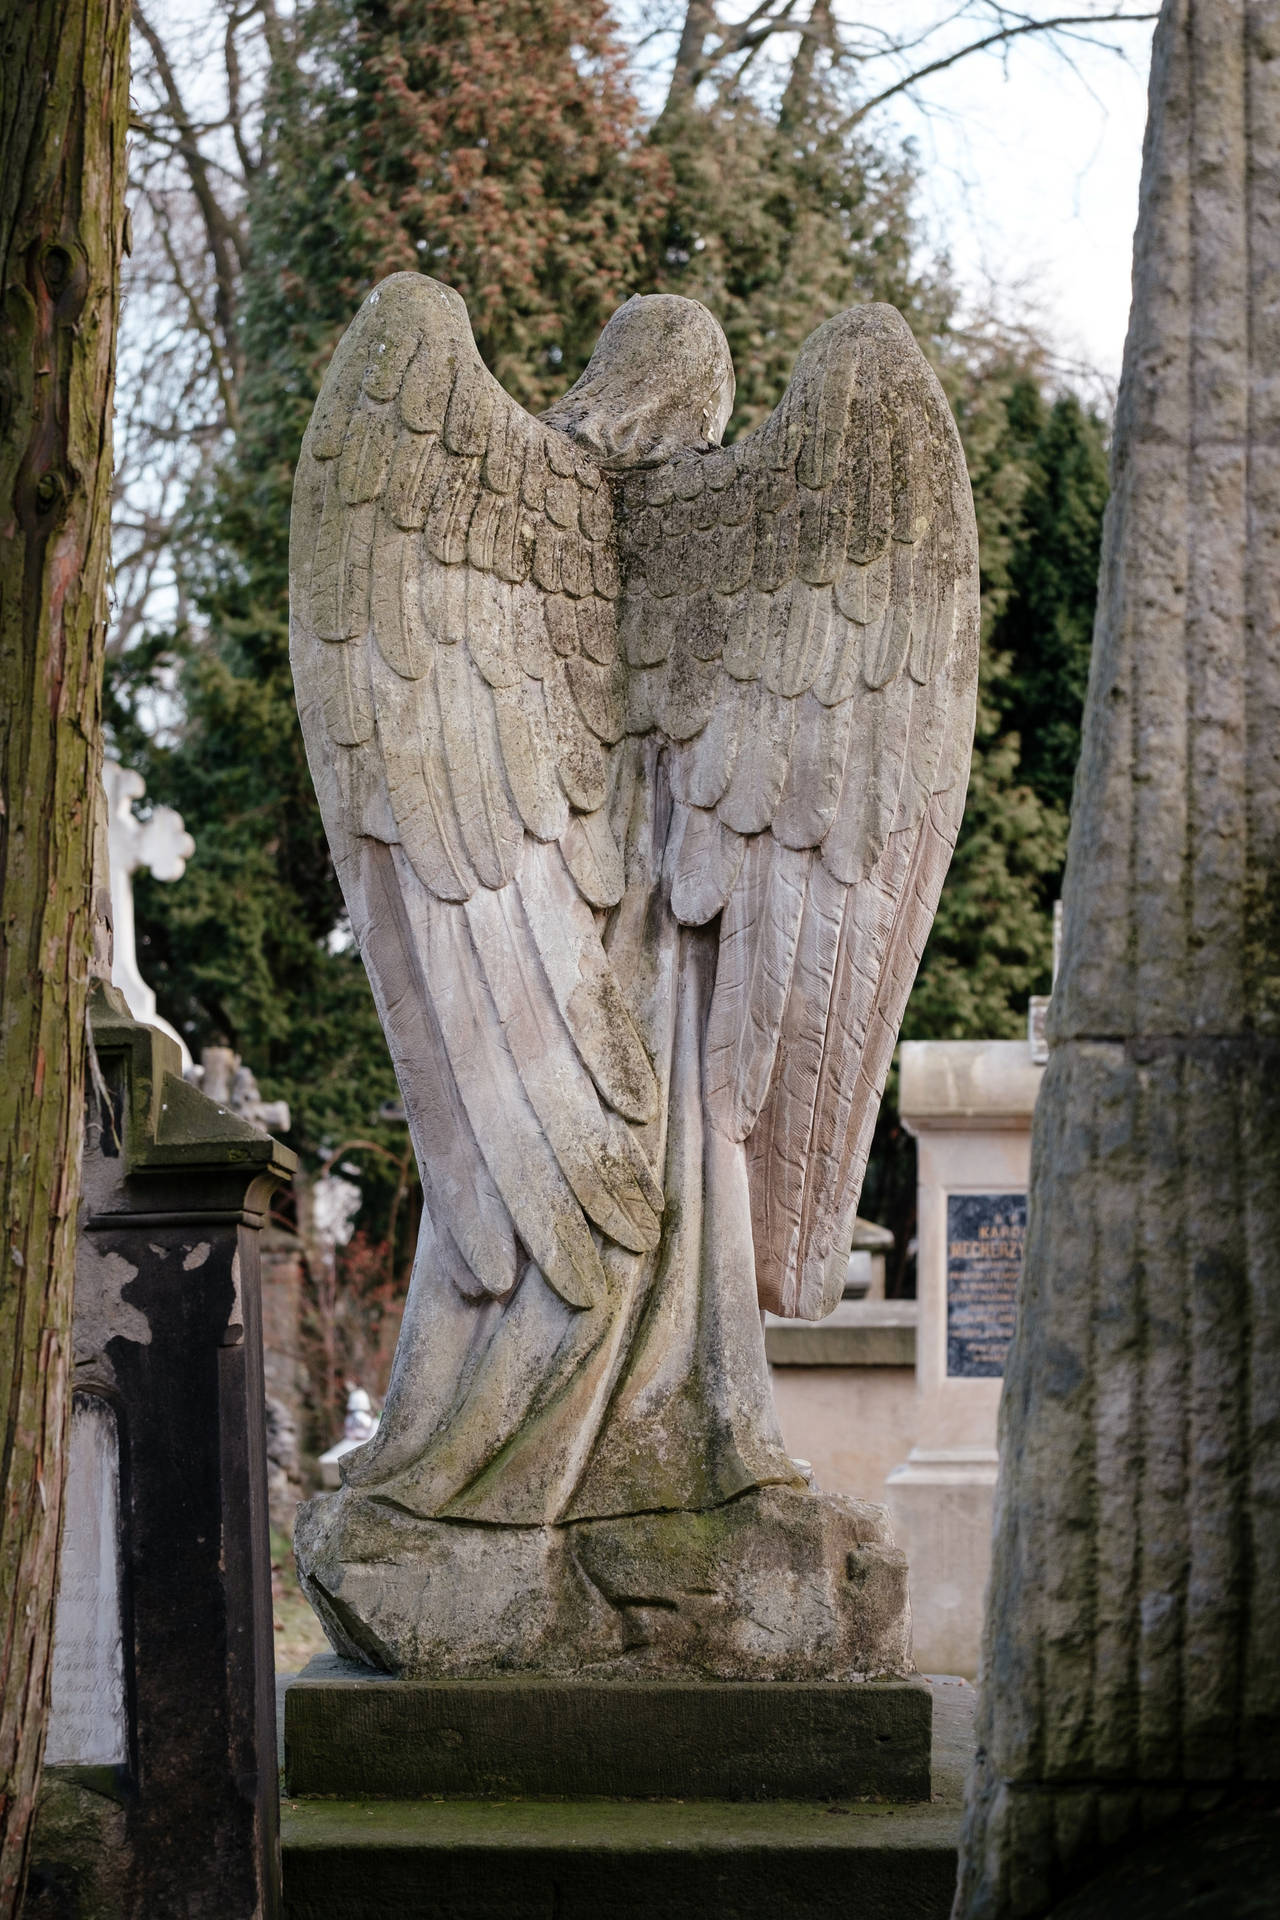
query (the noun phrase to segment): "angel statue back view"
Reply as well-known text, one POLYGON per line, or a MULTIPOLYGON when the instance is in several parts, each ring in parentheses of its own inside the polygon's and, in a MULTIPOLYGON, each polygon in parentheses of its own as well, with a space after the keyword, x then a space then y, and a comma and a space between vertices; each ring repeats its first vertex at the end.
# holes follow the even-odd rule
POLYGON ((370 294, 336 351, 302 447, 292 511, 291 654, 306 748, 341 885, 399 1078, 423 1183, 425 1216, 385 1410, 375 1437, 345 1459, 343 1487, 302 1509, 297 1540, 304 1583, 337 1650, 389 1671, 464 1676, 513 1671, 801 1678, 902 1670, 910 1663, 904 1565, 880 1508, 811 1490, 784 1449, 773 1410, 759 1310, 819 1319, 837 1303, 879 1097, 961 818, 974 721, 978 642, 976 530, 963 456, 944 395, 900 316, 886 305, 850 309, 816 329, 774 414, 750 436, 722 448, 735 382, 722 329, 698 303, 664 295, 632 298, 611 318, 583 378, 538 421, 516 406, 482 365, 461 297, 430 278, 398 273, 370 294))

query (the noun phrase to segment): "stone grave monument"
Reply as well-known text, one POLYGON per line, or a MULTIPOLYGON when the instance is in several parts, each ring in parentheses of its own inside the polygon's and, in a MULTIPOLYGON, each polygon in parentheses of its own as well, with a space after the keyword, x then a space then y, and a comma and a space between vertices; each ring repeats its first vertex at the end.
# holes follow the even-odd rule
POLYGON ((1026 1040, 958 1042, 904 1042, 900 1050, 899 1110, 917 1145, 918 1236, 915 1437, 910 1453, 889 1475, 885 1490, 895 1532, 909 1559, 915 1658, 924 1671, 974 1676, 977 1671, 997 1463, 997 1414, 1022 1262, 1032 1117, 1042 1075, 1026 1040))
POLYGON ((1065 878, 1063 954, 1049 1022, 1050 1057, 1035 1117, 1025 1274, 1001 1413, 1000 1480, 978 1737, 956 1914, 970 1920, 1033 1920, 1070 1896, 1070 1914, 1274 1913, 1280 1900, 1274 1812, 1280 1787, 1280 977, 1276 909, 1280 824, 1280 0, 1166 0, 1155 35, 1130 323, 1120 390, 1093 655, 1065 878), (1140 1845, 1146 1846, 1110 1889, 1092 1882, 1109 1853, 1140 1845))
POLYGON ((99 986, 92 1007, 93 1066, 87 1118, 73 1322, 74 1375, 67 1495, 54 1638, 51 1709, 25 1913, 33 1920, 135 1920, 135 1916, 218 1914, 220 1920, 272 1920, 279 1907, 273 1657, 257 1244, 271 1187, 293 1173, 294 1157, 255 1126, 215 1105, 181 1077, 179 1049, 168 1035, 133 1019, 118 988, 99 986))
POLYGON ((666 295, 632 299, 613 317, 582 380, 539 421, 514 405, 483 367, 457 293, 407 273, 373 291, 336 352, 305 440, 294 487, 291 652, 309 762, 351 920, 393 1054, 428 1208, 378 1434, 342 1462, 343 1486, 301 1510, 295 1542, 305 1587, 346 1667, 289 1691, 290 1790, 354 1792, 355 1724, 384 1726, 377 1792, 508 1791, 804 1798, 818 1790, 920 1792, 927 1780, 928 1695, 912 1675, 904 1561, 880 1506, 813 1490, 782 1444, 770 1395, 760 1311, 818 1319, 839 1301, 876 1107, 963 809, 977 677, 977 548, 964 457, 942 393, 900 316, 883 306, 841 313, 809 338, 781 406, 755 434, 722 448, 734 381, 724 334, 702 306, 666 295))

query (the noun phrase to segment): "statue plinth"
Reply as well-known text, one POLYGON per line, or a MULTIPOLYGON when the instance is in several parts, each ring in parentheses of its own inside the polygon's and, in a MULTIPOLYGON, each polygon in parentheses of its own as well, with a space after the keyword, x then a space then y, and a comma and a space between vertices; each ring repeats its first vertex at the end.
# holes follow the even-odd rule
POLYGON ((526 1797, 532 1796, 795 1801, 876 1797, 905 1803, 929 1799, 933 1697, 928 1683, 918 1677, 843 1687, 816 1682, 716 1685, 707 1683, 504 1677, 488 1681, 377 1679, 333 1655, 321 1655, 290 1683, 285 1698, 286 1792, 290 1799, 322 1794, 343 1800, 526 1797))
POLYGON ((335 1648, 349 1659, 394 1675, 479 1679, 505 1674, 572 1675, 590 1678, 825 1681, 911 1674, 907 1566, 881 1506, 789 1486, 768 1486, 709 1510, 627 1515, 552 1526, 515 1528, 416 1518, 350 1489, 319 1496, 300 1510, 295 1538, 303 1585, 335 1648))

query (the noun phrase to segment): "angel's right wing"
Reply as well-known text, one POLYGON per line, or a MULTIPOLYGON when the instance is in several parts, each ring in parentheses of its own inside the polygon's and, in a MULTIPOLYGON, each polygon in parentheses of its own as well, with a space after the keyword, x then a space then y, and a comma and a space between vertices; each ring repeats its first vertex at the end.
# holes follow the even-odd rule
POLYGON ((975 717, 978 634, 976 529, 962 450, 944 395, 900 315, 883 305, 838 314, 807 341, 785 398, 764 426, 726 451, 684 454, 623 484, 623 638, 629 666, 630 726, 666 734, 675 813, 666 859, 674 914, 690 926, 720 920, 717 977, 706 1042, 706 1086, 712 1124, 747 1146, 759 1300, 778 1313, 820 1318, 840 1296, 836 1257, 847 1244, 881 1092, 960 821, 975 717))
POLYGON ((595 1230, 634 1252, 655 1247, 664 1199, 639 1135, 658 1104, 653 1067, 601 942, 594 910, 613 906, 623 893, 623 863, 606 818, 608 752, 623 732, 623 689, 616 634, 617 561, 609 483, 565 438, 524 414, 483 367, 460 296, 426 277, 401 273, 372 292, 334 354, 297 466, 291 539, 291 656, 306 747, 339 877, 405 1096, 437 1241, 462 1291, 504 1298, 517 1283, 522 1247, 566 1302, 589 1306, 604 1285, 595 1230))

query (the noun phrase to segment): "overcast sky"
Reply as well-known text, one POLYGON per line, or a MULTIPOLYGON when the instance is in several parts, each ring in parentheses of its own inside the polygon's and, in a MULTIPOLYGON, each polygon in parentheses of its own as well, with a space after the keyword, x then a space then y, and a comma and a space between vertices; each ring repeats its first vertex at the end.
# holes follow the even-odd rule
MULTIPOLYGON (((1072 50, 1077 72, 1045 44, 1028 37, 1005 61, 986 56, 972 58, 927 83, 928 114, 905 104, 894 111, 895 123, 918 142, 924 173, 924 202, 933 239, 947 246, 962 280, 978 289, 989 279, 1005 289, 1024 288, 1063 357, 1082 360, 1112 381, 1118 377, 1129 308, 1132 236, 1136 215, 1151 36, 1149 25, 1108 29, 1108 38, 1123 45, 1124 54, 1076 45, 1072 50)), ((899 0, 904 17, 914 10, 914 0, 899 0)))

